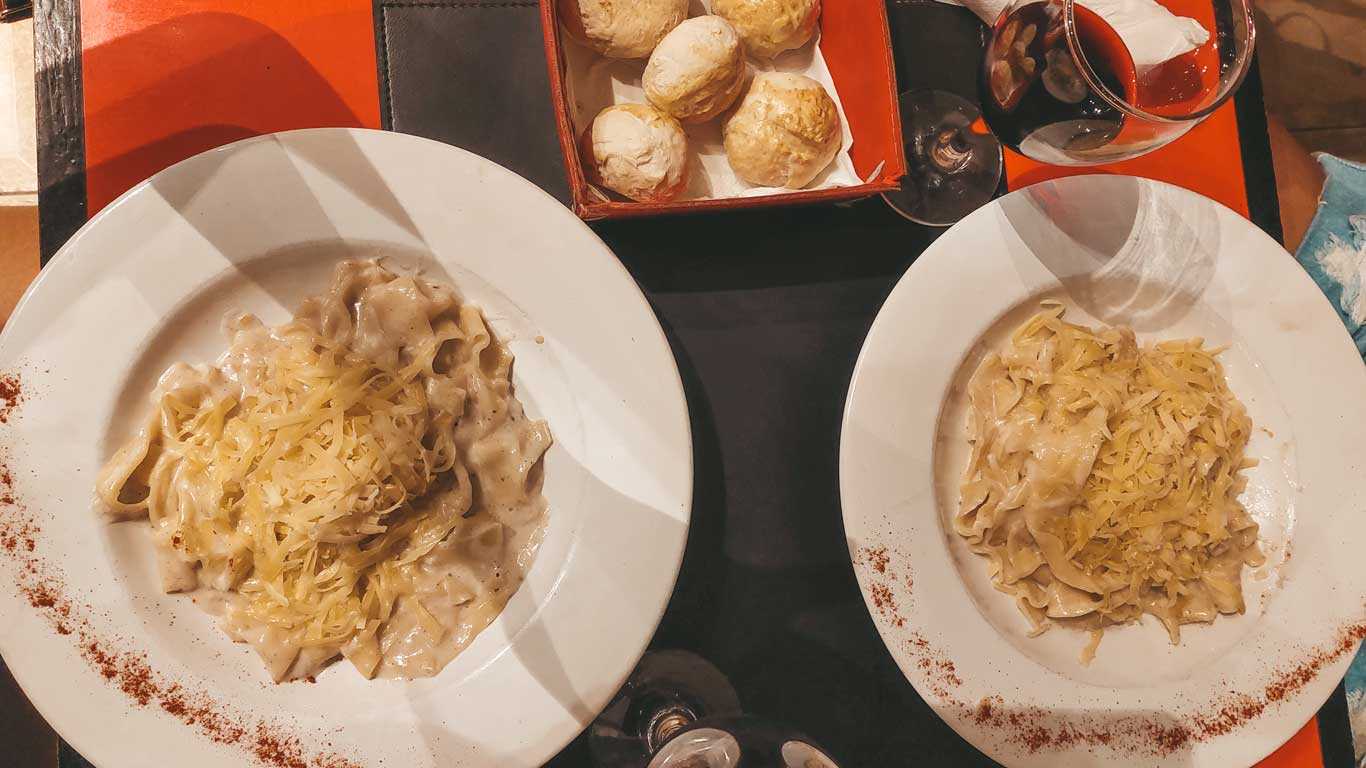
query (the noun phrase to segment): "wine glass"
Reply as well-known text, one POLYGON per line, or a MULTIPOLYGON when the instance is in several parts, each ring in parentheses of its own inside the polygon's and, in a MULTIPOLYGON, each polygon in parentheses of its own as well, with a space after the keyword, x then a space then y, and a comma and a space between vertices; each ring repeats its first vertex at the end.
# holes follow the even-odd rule
POLYGON ((668 650, 648 652, 614 699, 595 720, 589 731, 589 745, 595 768, 833 768, 840 766, 810 739, 791 728, 743 713, 733 688, 723 674, 703 658, 684 651, 668 650))
POLYGON ((1001 143, 983 126, 980 110, 970 101, 951 93, 933 90, 912 90, 899 95, 900 114, 906 146, 907 173, 899 190, 884 193, 883 197, 898 213, 915 222, 932 226, 948 226, 990 201, 1000 181, 1003 161, 1001 143))
POLYGON ((965 214, 963 200, 971 198, 986 202, 1000 181, 984 171, 999 165, 994 158, 1002 144, 1037 161, 1061 166, 1084 166, 1123 161, 1151 152, 1179 138, 1231 98, 1249 71, 1256 34, 1249 0, 1158 0, 1173 15, 1193 19, 1209 38, 1193 50, 1159 63, 1151 53, 1138 64, 1123 40, 1099 14, 1075 0, 1012 0, 997 19, 987 39, 979 82, 982 119, 1000 144, 989 142, 973 126, 974 108, 942 103, 913 92, 903 97, 903 124, 907 133, 908 177, 904 190, 887 196, 889 202, 908 217, 929 224, 951 223, 965 214), (951 164, 924 148, 919 138, 941 126, 950 128, 945 141, 964 150, 951 164), (959 184, 950 200, 935 190, 952 188, 953 182, 959 184))

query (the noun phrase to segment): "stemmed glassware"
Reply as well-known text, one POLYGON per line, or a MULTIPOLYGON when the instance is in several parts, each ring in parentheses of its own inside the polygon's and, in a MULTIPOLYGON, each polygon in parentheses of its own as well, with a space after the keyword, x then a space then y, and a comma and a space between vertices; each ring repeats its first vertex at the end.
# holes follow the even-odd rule
POLYGON ((839 768, 836 762, 808 738, 790 727, 744 713, 732 686, 722 673, 701 657, 682 651, 655 651, 647 654, 609 706, 599 715, 589 730, 589 744, 595 768, 839 768))
POLYGON ((901 95, 902 123, 906 141, 908 173, 901 190, 884 195, 890 204, 908 218, 929 225, 949 225, 991 199, 1000 181, 1002 145, 1038 161, 1059 166, 1085 166, 1122 161, 1151 152, 1179 138, 1225 103, 1242 83, 1250 67, 1255 35, 1250 0, 1157 0, 1173 14, 1195 19, 1210 35, 1197 49, 1155 65, 1139 67, 1118 33, 1099 14, 1075 0, 1012 0, 998 18, 987 38, 979 81, 980 109, 955 95, 934 91, 911 91, 901 95))

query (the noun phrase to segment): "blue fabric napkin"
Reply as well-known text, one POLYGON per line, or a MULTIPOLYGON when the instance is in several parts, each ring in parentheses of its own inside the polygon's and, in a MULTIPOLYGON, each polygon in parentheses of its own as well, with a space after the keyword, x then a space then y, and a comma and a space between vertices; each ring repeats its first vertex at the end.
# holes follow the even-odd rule
POLYGON ((1327 178, 1317 212, 1295 257, 1331 300, 1356 343, 1358 350, 1366 356, 1366 166, 1321 153, 1315 156, 1326 172, 1327 178))
MULTIPOLYGON (((1366 357, 1366 166, 1321 153, 1315 156, 1328 175, 1317 212, 1296 254, 1297 259, 1333 303, 1361 353, 1366 357)), ((1366 647, 1353 660, 1345 679, 1356 763, 1361 768, 1366 768, 1366 647)))

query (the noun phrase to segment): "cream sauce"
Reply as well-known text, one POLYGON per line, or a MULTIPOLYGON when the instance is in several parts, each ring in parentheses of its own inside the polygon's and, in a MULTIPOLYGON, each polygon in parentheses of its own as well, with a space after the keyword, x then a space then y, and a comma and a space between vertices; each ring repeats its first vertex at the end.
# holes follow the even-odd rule
MULTIPOLYGON (((231 638, 254 646, 275 680, 309 677, 343 654, 366 676, 419 677, 435 675, 495 619, 523 581, 540 543, 547 515, 538 462, 552 440, 545 423, 528 420, 510 385, 512 355, 487 329, 476 308, 461 302, 450 287, 389 271, 373 260, 339 263, 328 291, 303 301, 293 323, 273 331, 251 315, 231 315, 223 323, 231 344, 213 367, 177 364, 166 371, 151 398, 155 407, 141 434, 112 457, 99 479, 100 494, 115 517, 150 516, 166 592, 194 591, 195 602, 221 618, 231 638), (300 324, 389 371, 433 357, 430 369, 419 375, 427 407, 420 447, 424 469, 395 467, 403 488, 424 490, 408 502, 407 515, 456 521, 440 541, 412 541, 390 565, 401 575, 391 614, 344 644, 306 642, 303 630, 254 620, 237 587, 252 575, 251 557, 231 537, 215 543, 217 556, 205 561, 203 552, 188 554, 180 542, 180 516, 158 508, 158 498, 190 499, 190 504, 209 504, 224 492, 200 476, 186 477, 162 443, 184 426, 166 414, 188 409, 199 415, 218 406, 227 410, 264 385, 271 372, 267 361, 283 342, 279 335, 300 324), (171 483, 171 493, 153 486, 171 483)), ((381 518, 352 513, 361 519, 316 535, 363 542, 367 525, 381 518)))

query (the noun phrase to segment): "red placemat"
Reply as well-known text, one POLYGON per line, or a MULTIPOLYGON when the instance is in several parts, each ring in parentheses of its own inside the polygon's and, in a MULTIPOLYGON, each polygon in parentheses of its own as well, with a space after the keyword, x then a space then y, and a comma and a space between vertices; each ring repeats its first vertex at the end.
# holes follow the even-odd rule
POLYGON ((290 129, 329 126, 380 128, 380 115, 372 0, 177 0, 129 3, 112 0, 84 0, 80 6, 88 206, 90 216, 135 184, 167 166, 205 150, 246 137, 290 129))

